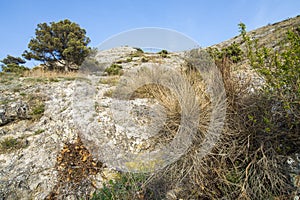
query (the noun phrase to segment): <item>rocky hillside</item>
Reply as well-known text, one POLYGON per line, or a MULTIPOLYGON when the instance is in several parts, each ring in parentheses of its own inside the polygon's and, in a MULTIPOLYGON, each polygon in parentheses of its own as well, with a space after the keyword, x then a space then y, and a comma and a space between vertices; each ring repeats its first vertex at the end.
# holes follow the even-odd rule
MULTIPOLYGON (((80 89, 87 90, 79 86, 93 80, 98 92, 96 110, 102 129, 108 132, 107 138, 113 141, 122 142, 126 136, 122 130, 126 128, 120 125, 116 127, 111 121, 110 110, 112 92, 119 79, 119 76, 109 76, 95 75, 90 79, 79 77, 75 74, 65 75, 53 75, 49 73, 42 73, 37 76, 33 74, 28 77, 20 77, 8 74, 2 74, 0 78, 0 135, 1 139, 0 148, 0 199, 43 199, 48 198, 73 199, 90 196, 97 188, 101 187, 103 180, 109 180, 114 173, 112 169, 106 167, 91 155, 78 138, 80 130, 77 125, 78 121, 74 120, 74 106, 78 100, 76 95, 80 89), (74 170, 74 166, 81 170, 74 170)), ((165 58, 158 54, 144 54, 132 48, 118 48, 102 52, 98 56, 101 67, 115 63, 123 66, 123 70, 129 69, 139 65, 147 65, 151 63, 169 64, 180 66, 180 60, 178 54, 170 54, 165 58)), ((139 111, 146 102, 141 100, 131 102, 139 111)), ((137 137, 141 134, 135 130, 127 140, 133 140, 132 136, 137 137)), ((134 143, 131 148, 136 148, 140 143, 134 143)))
MULTIPOLYGON (((102 187, 103 182, 113 179, 118 175, 118 169, 109 166, 95 155, 92 148, 85 146, 87 139, 82 141, 81 135, 84 129, 84 124, 91 118, 77 111, 78 106, 83 106, 80 102, 93 102, 92 107, 94 111, 92 124, 97 123, 104 143, 112 143, 126 146, 130 150, 137 152, 144 149, 150 148, 151 144, 147 144, 147 136, 141 134, 141 129, 134 127, 125 127, 127 124, 116 124, 112 119, 111 107, 113 102, 112 97, 114 91, 122 73, 137 66, 146 66, 152 64, 170 66, 180 69, 184 62, 183 53, 154 54, 141 52, 140 50, 128 47, 122 47, 100 52, 96 57, 101 70, 110 69, 87 76, 85 69, 77 74, 55 74, 37 71, 25 76, 19 76, 12 74, 0 74, 0 199, 78 199, 91 197, 94 191, 102 187), (97 95, 93 96, 94 99, 90 99, 88 85, 93 85, 97 95)), ((251 37, 260 39, 260 45, 276 46, 282 35, 288 28, 300 25, 300 16, 254 30, 248 33, 251 37)), ((147 106, 156 104, 143 99, 134 99, 129 102, 136 121, 141 127, 145 124, 149 123, 145 117, 145 113, 149 113, 147 106)), ((288 158, 287 173, 290 173, 295 187, 299 187, 300 155, 296 154, 288 158)), ((241 37, 237 37, 213 46, 221 48, 235 42, 240 43, 241 37)), ((244 73, 241 77, 249 76, 244 73)))
MULTIPOLYGON (((299 15, 295 17, 287 19, 283 21, 267 25, 262 27, 248 32, 247 34, 250 38, 259 40, 258 41, 258 46, 264 46, 270 48, 274 48, 278 47, 278 45, 282 40, 289 29, 290 30, 291 28, 295 28, 300 26, 300 17, 299 15)), ((241 44, 242 49, 243 47, 242 40, 242 36, 237 36, 235 37, 220 43, 212 46, 213 47, 220 48, 220 49, 229 45, 234 42, 238 44, 241 44)))

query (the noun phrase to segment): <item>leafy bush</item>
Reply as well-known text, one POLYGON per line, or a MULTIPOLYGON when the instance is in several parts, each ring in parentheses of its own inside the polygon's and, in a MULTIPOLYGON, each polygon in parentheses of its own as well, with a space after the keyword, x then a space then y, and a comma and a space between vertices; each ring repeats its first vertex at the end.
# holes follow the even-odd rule
POLYGON ((37 94, 28 94, 26 97, 29 106, 30 112, 31 113, 29 113, 32 120, 39 120, 43 115, 45 111, 45 97, 41 95, 37 94))
POLYGON ((109 73, 107 74, 110 75, 121 75, 122 73, 122 66, 117 64, 112 64, 111 66, 105 69, 105 72, 109 73))
POLYGON ((145 53, 144 52, 141 48, 135 47, 134 49, 138 51, 137 52, 141 53, 145 53))
POLYGON ((220 51, 216 48, 209 48, 208 51, 212 57, 216 60, 220 60, 225 59, 225 58, 230 60, 234 63, 237 63, 241 61, 243 57, 243 52, 240 47, 237 43, 233 42, 232 44, 228 46, 221 49, 221 51, 220 51))
POLYGON ((22 148, 26 146, 27 145, 23 143, 23 142, 16 138, 10 137, 8 137, 4 139, 0 142, 0 153, 10 152, 11 151, 22 148))
POLYGON ((45 105, 42 103, 41 103, 37 105, 33 108, 32 113, 34 115, 39 115, 43 114, 45 109, 45 105))
POLYGON ((251 41, 244 33, 244 39, 248 47, 248 54, 250 63, 264 78, 266 82, 265 89, 264 91, 270 100, 272 106, 263 116, 265 124, 269 126, 268 128, 269 132, 280 134, 285 140, 282 141, 282 146, 280 149, 286 149, 282 152, 288 153, 294 151, 298 151, 300 143, 299 140, 295 140, 292 138, 299 138, 300 134, 299 130, 300 126, 299 120, 300 116, 300 109, 299 105, 300 99, 300 52, 300 27, 296 27, 288 31, 284 40, 277 50, 264 47, 258 48, 256 42, 251 41))
POLYGON ((157 53, 161 55, 161 57, 166 58, 168 54, 168 51, 166 50, 162 50, 159 52, 157 53))
POLYGON ((126 61, 128 63, 132 61, 132 58, 127 58, 126 61))
POLYGON ((93 194, 92 200, 103 200, 120 199, 124 200, 139 199, 144 199, 144 191, 143 184, 146 180, 146 176, 144 174, 136 173, 138 174, 128 173, 123 173, 119 179, 115 180, 109 180, 108 183, 104 183, 102 188, 93 194))
MULTIPOLYGON (((284 158, 292 153, 299 152, 300 138, 300 128, 299 123, 300 113, 299 100, 300 96, 299 90, 300 74, 299 65, 300 51, 299 28, 288 31, 283 44, 274 50, 263 46, 258 48, 258 40, 252 40, 246 33, 246 27, 243 23, 239 24, 241 35, 246 46, 245 56, 248 60, 250 64, 265 80, 265 86, 261 89, 257 89, 255 94, 240 92, 246 90, 234 90, 233 87, 242 88, 238 85, 228 84, 228 77, 223 77, 224 83, 227 93, 227 98, 229 105, 227 123, 227 132, 232 134, 223 143, 223 145, 231 145, 223 152, 228 152, 224 159, 225 162, 221 165, 219 171, 224 170, 224 176, 226 181, 220 184, 222 190, 227 192, 223 195, 233 198, 270 199, 288 197, 291 193, 292 189, 291 184, 286 171, 284 158), (228 196, 231 193, 239 194, 239 196, 228 196)), ((220 64, 226 67, 231 67, 224 61, 220 64)), ((221 189, 219 187, 214 190, 221 189)))

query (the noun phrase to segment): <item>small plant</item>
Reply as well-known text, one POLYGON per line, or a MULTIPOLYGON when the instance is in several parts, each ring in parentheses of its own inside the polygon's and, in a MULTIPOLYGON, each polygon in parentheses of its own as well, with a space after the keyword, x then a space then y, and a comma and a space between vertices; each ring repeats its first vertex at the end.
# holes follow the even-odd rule
POLYGON ((227 59, 234 63, 237 63, 241 61, 243 57, 243 52, 240 47, 237 43, 233 42, 232 44, 228 46, 221 49, 221 51, 220 51, 216 48, 208 48, 208 52, 212 58, 213 58, 217 61, 221 61, 226 58, 227 59))
POLYGON ((42 133, 46 130, 42 129, 39 129, 35 131, 34 134, 35 135, 37 135, 42 133))
POLYGON ((140 48, 133 48, 137 50, 136 51, 132 53, 131 52, 131 57, 139 57, 143 55, 144 53, 144 51, 140 48))
POLYGON ((134 49, 138 51, 137 52, 141 53, 145 53, 144 52, 141 48, 135 47, 134 49))
POLYGON ((105 69, 105 72, 109 74, 107 75, 121 75, 122 73, 122 66, 117 64, 112 64, 111 66, 105 69))
POLYGON ((146 181, 146 177, 144 174, 140 173, 135 174, 131 173, 123 173, 119 179, 115 180, 109 180, 108 183, 104 183, 102 188, 98 191, 93 194, 92 200, 102 200, 121 199, 125 200, 138 199, 144 199, 144 182, 146 181))
MULTIPOLYGON (((43 101, 44 100, 40 100, 34 99, 36 100, 30 100, 30 104, 28 104, 32 106, 31 110, 30 115, 32 119, 32 120, 36 120, 40 119, 43 115, 45 110, 45 105, 43 101)), ((33 97, 28 97, 31 98, 35 98, 33 97)))
POLYGON ((78 79, 80 78, 72 77, 64 77, 64 80, 67 81, 73 81, 77 79, 78 79))
POLYGON ((159 52, 157 53, 161 55, 161 57, 166 58, 168 54, 168 51, 166 50, 162 50, 159 52))
POLYGON ((33 108, 32 114, 37 115, 43 114, 45 109, 45 105, 41 103, 42 104, 40 104, 33 108))
POLYGON ((21 141, 16 138, 10 137, 8 137, 4 139, 0 142, 0 152, 9 152, 13 150, 19 149, 23 147, 24 147, 24 145, 21 141))
POLYGON ((13 92, 16 93, 20 92, 21 88, 19 87, 15 87, 17 88, 13 88, 13 92))
POLYGON ((132 61, 132 57, 128 57, 130 58, 126 58, 126 60, 119 60, 115 62, 117 64, 128 63, 132 61))

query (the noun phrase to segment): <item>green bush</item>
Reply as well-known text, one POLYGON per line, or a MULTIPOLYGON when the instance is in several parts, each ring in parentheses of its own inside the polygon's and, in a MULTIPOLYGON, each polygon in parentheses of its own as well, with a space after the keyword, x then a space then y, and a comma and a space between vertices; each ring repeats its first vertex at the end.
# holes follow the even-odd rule
POLYGON ((241 61, 243 57, 243 52, 240 47, 237 43, 233 42, 232 44, 226 47, 223 47, 220 52, 217 48, 210 48, 208 49, 208 53, 216 60, 221 60, 225 58, 229 59, 230 60, 234 63, 237 63, 241 61))
POLYGON ((132 59, 132 57, 139 57, 143 55, 144 53, 144 51, 140 48, 133 48, 137 51, 131 53, 130 55, 132 59))
POLYGON ((161 55, 161 57, 166 58, 168 54, 168 51, 166 50, 162 50, 159 52, 157 53, 161 55))
POLYGON ((45 105, 42 103, 41 103, 37 105, 33 108, 32 113, 34 115, 40 115, 44 113, 45 109, 45 105))
POLYGON ((108 75, 121 75, 122 73, 122 66, 117 64, 112 64, 111 66, 105 69, 105 73, 106 71, 108 75))
POLYGON ((0 153, 4 153, 13 151, 14 150, 22 148, 26 146, 22 141, 16 138, 10 137, 8 137, 4 139, 0 142, 0 153))
POLYGON ((134 49, 138 51, 137 52, 141 53, 145 53, 144 52, 141 48, 135 47, 134 49))
MULTIPOLYGON (((279 116, 285 116, 286 119, 281 123, 286 123, 287 131, 295 130, 300 125, 299 121, 300 113, 299 105, 300 99, 300 48, 300 27, 294 28, 288 31, 280 47, 276 50, 265 47, 258 48, 257 41, 252 41, 245 33, 245 26, 240 26, 242 35, 247 47, 247 55, 250 61, 251 66, 260 74, 263 76, 266 82, 265 91, 277 106, 276 105, 276 110, 282 114, 279 116)), ((270 115, 269 123, 274 125, 279 123, 278 119, 271 117, 274 113, 270 115)))
POLYGON ((109 183, 104 183, 102 188, 97 191, 93 194, 92 200, 105 200, 120 199, 124 200, 139 199, 143 199, 142 197, 144 194, 144 190, 143 186, 145 181, 146 181, 146 176, 143 174, 139 173, 133 174, 135 173, 124 173, 116 180, 111 180, 107 182, 109 183))

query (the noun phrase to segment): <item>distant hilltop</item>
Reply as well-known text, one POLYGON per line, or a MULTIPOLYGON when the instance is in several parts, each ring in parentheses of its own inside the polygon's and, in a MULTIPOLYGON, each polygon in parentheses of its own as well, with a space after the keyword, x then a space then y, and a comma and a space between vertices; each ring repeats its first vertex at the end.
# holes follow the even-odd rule
MULTIPOLYGON (((285 34, 289 29, 294 28, 300 26, 300 15, 297 16, 292 18, 289 18, 285 20, 264 26, 262 27, 248 32, 247 35, 254 39, 258 39, 258 46, 264 46, 270 48, 275 48, 280 42, 284 38, 285 34)), ((242 37, 240 36, 236 36, 226 41, 210 46, 220 49, 229 45, 234 42, 241 45, 243 47, 242 41, 242 37)))

